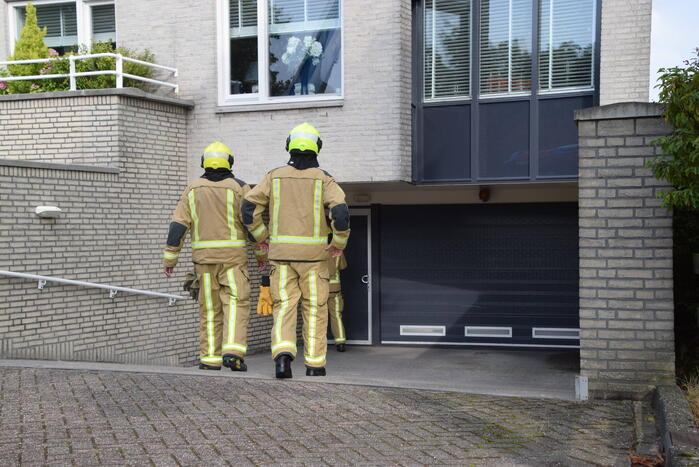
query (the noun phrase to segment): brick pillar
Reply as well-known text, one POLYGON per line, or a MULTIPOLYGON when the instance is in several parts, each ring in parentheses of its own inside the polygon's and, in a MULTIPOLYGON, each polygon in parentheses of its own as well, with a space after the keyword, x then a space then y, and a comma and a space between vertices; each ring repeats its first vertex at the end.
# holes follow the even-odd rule
POLYGON ((661 204, 656 193, 668 186, 656 179, 644 164, 658 152, 649 143, 670 130, 662 119, 660 105, 645 103, 621 103, 576 111, 579 136, 579 161, 580 345, 581 374, 588 377, 591 397, 604 398, 636 398, 642 396, 658 384, 672 381, 674 377, 674 357, 672 253, 672 216, 661 204))

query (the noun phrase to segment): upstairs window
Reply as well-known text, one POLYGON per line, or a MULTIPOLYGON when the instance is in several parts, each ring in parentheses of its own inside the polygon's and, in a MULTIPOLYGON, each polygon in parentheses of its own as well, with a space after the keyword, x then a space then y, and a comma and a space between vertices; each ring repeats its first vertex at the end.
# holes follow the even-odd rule
POLYGON ((331 94, 339 95, 341 90, 340 54, 341 46, 340 21, 340 7, 339 0, 270 0, 269 29, 269 72, 271 96, 289 96, 331 94))
POLYGON ((594 89, 594 72, 597 7, 596 0, 423 0, 422 33, 422 84, 423 101, 428 102, 455 99, 470 99, 473 80, 477 79, 480 97, 487 98, 531 95, 534 71, 532 61, 534 48, 538 56, 538 93, 577 91, 587 92, 594 89), (477 41, 478 56, 472 56, 472 38, 477 41), (533 14, 538 14, 538 31, 533 28, 533 14), (474 2, 479 7, 477 18, 473 13, 474 2), (472 77, 471 62, 476 64, 472 77), (473 24, 478 24, 478 30, 474 31, 473 24))
POLYGON ((230 0, 229 11, 230 43, 230 95, 259 93, 258 79, 258 55, 257 0, 230 0))
POLYGON ((220 74, 223 82, 220 100, 222 104, 242 104, 337 98, 342 95, 342 51, 341 0, 219 0, 225 27, 220 74))
POLYGON ((91 24, 92 42, 110 42, 114 44, 116 43, 116 30, 115 9, 114 4, 99 4, 91 7, 91 24))
POLYGON ((539 87, 541 92, 584 89, 593 89, 593 84, 595 17, 595 0, 539 0, 539 87))
POLYGON ((471 27, 471 2, 467 0, 426 0, 424 18, 424 100, 432 100, 469 97, 470 93, 471 27))
MULTIPOLYGON (((79 42, 78 39, 78 29, 76 3, 49 4, 41 4, 35 5, 37 16, 37 24, 41 28, 47 27, 47 33, 44 40, 47 46, 56 50, 61 54, 70 51, 77 50, 79 42)), ((26 16, 26 7, 18 7, 17 12, 18 18, 16 32, 16 37, 19 37, 19 33, 24 25, 26 16)))
MULTIPOLYGON (((115 47, 117 37, 115 11, 113 0, 98 0, 94 1, 78 0, 70 2, 58 0, 54 2, 42 2, 34 5, 37 12, 37 23, 40 28, 48 28, 44 41, 49 48, 54 48, 60 55, 77 51, 80 45, 88 45, 92 42, 111 42, 115 47)), ((27 1, 22 1, 11 4, 9 19, 10 44, 12 48, 25 23, 27 1)))
POLYGON ((532 0, 481 0, 480 17, 480 95, 494 95, 527 94, 531 91, 531 83, 532 69, 531 65, 532 43, 532 0))

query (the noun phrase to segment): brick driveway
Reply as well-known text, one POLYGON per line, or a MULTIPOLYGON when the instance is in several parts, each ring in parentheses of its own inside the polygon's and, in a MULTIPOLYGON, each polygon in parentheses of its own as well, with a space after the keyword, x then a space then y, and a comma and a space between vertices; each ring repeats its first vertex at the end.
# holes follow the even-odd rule
POLYGON ((273 464, 302 465, 628 465, 628 452, 634 449, 639 436, 639 413, 651 410, 639 402, 598 402, 581 404, 567 401, 482 396, 408 389, 392 389, 299 382, 98 371, 0 368, 0 465, 268 465, 273 464))

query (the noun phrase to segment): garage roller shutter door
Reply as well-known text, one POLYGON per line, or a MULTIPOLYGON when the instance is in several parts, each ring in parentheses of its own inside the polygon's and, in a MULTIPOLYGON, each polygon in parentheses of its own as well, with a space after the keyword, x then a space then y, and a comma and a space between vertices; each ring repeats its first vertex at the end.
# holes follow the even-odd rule
POLYGON ((468 205, 440 206, 382 206, 380 218, 381 280, 381 342, 423 342, 466 345, 489 344, 525 346, 578 346, 578 242, 577 203, 556 203, 550 204, 468 205))

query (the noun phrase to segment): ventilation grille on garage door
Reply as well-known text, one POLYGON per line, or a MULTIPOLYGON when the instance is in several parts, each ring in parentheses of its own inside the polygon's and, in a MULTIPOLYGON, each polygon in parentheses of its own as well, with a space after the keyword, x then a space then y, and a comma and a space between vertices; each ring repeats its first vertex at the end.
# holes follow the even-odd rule
POLYGON ((512 327, 498 327, 476 326, 465 326, 465 337, 487 337, 512 338, 512 327))
POLYGON ((446 336, 446 331, 445 326, 437 326, 415 325, 400 325, 400 335, 405 336, 446 336))
POLYGON ((577 340, 580 336, 579 329, 571 328, 532 328, 532 337, 540 339, 573 339, 577 340))

